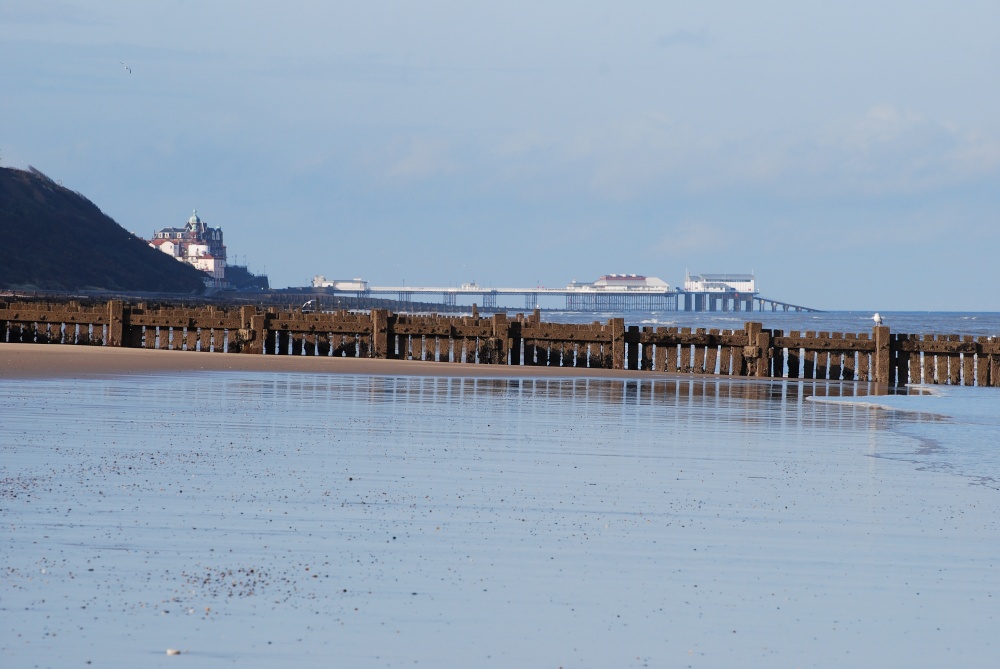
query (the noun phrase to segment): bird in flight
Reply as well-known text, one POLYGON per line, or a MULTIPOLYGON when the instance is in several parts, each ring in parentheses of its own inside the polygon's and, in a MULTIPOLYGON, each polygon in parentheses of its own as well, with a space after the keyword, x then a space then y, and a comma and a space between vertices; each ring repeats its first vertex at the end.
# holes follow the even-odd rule
POLYGON ((131 70, 124 62, 120 61, 120 62, 128 73, 131 74, 132 71, 131 70))

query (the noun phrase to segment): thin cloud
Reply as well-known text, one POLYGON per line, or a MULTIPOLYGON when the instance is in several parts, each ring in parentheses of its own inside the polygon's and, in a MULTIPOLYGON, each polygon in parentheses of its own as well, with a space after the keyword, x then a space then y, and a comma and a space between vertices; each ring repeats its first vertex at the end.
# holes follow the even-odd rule
POLYGON ((32 2, 14 1, 0 1, 0 22, 27 25, 69 24, 74 25, 94 25, 100 23, 98 16, 95 12, 87 11, 76 5, 57 1, 33 0, 32 2))
POLYGON ((681 29, 658 37, 655 42, 658 47, 668 48, 673 47, 693 47, 704 48, 711 45, 712 39, 705 28, 698 31, 692 31, 685 29, 681 29))
POLYGON ((423 180, 454 170, 455 164, 450 155, 449 144, 445 141, 416 138, 410 144, 403 155, 393 162, 386 174, 392 178, 408 180, 423 180))

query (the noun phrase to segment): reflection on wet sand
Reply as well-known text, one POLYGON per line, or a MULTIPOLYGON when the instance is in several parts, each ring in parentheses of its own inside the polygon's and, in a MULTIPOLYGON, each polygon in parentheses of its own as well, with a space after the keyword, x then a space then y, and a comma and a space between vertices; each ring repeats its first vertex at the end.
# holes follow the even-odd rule
POLYGON ((922 450, 921 444, 890 429, 921 418, 868 404, 870 389, 856 384, 701 379, 461 378, 229 372, 0 383, 4 539, 0 544, 0 656, 11 666, 68 666, 88 660, 100 666, 141 666, 171 647, 195 665, 216 662, 252 667, 328 665, 331 657, 346 666, 849 666, 986 664, 997 606, 995 492, 940 468, 915 467, 914 458, 954 458, 954 449, 922 450))

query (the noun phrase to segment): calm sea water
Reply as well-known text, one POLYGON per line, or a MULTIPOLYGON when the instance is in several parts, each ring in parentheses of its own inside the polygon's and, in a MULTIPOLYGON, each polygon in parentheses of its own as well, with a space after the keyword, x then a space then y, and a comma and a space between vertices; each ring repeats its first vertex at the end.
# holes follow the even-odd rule
POLYGON ((1000 390, 938 387, 930 393, 867 397, 865 384, 696 379, 654 381, 408 378, 285 374, 211 373, 82 380, 0 381, 0 569, 0 663, 4 666, 239 666, 464 667, 994 666, 1000 610, 999 458, 1000 390))
MULTIPOLYGON (((698 328, 741 329, 746 321, 761 322, 764 328, 784 330, 842 332, 855 333, 870 332, 873 326, 873 312, 824 312, 820 313, 755 311, 751 312, 648 312, 605 312, 593 314, 561 311, 546 311, 542 319, 558 322, 588 323, 595 320, 604 321, 613 317, 624 317, 627 325, 656 326, 674 326, 698 328)), ((951 334, 985 336, 1000 336, 1000 312, 879 312, 892 332, 912 334, 951 334)))

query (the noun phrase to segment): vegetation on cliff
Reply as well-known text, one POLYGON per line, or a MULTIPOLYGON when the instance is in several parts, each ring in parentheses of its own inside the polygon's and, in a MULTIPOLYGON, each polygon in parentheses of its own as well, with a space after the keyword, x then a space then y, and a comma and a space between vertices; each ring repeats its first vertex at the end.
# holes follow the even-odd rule
POLYGON ((28 170, 0 168, 0 288, 25 290, 150 292, 189 294, 203 292, 205 274, 152 248, 143 240, 124 229, 85 197, 60 185, 30 166, 28 170))

